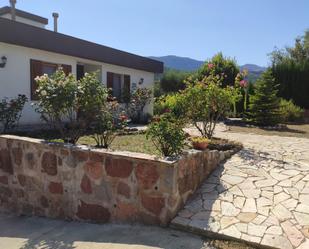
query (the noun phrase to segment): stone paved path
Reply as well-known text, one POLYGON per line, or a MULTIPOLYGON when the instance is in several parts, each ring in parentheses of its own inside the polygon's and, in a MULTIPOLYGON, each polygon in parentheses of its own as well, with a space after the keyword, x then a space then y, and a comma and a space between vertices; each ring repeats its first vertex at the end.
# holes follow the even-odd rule
POLYGON ((212 232, 225 236, 243 240, 280 249, 309 249, 309 139, 248 134, 243 134, 224 132, 220 126, 215 136, 240 141, 244 144, 244 149, 235 155, 229 160, 215 170, 172 222, 172 225, 180 227, 184 229, 207 233, 212 232))

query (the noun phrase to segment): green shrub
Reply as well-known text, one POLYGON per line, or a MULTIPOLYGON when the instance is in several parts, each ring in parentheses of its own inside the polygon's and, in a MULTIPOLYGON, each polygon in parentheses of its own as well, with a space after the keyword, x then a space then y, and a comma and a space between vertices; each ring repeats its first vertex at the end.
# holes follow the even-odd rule
POLYGON ((191 74, 188 72, 186 72, 173 69, 169 69, 165 68, 165 71, 160 81, 160 88, 163 93, 174 93, 184 89, 185 87, 185 85, 184 80, 191 74))
POLYGON ((96 146, 100 148, 109 148, 111 144, 117 135, 117 132, 121 130, 126 126, 127 122, 127 116, 123 113, 119 114, 115 111, 117 107, 118 103, 116 102, 110 102, 103 106, 102 108, 97 114, 91 130, 93 134, 92 136, 96 142, 96 146))
POLYGON ((161 116, 156 120, 151 123, 148 128, 146 134, 147 139, 151 139, 157 149, 165 156, 175 156, 180 154, 184 146, 185 138, 185 134, 183 130, 182 131, 182 126, 180 122, 170 113, 166 113, 161 116))
POLYGON ((298 106, 294 104, 292 100, 290 100, 280 99, 280 111, 281 117, 283 122, 299 122, 303 120, 304 112, 304 110, 298 106))
POLYGON ((130 101, 128 109, 128 114, 129 112, 133 121, 133 122, 138 123, 142 122, 143 115, 143 111, 146 105, 150 103, 151 102, 152 94, 152 90, 145 88, 138 88, 137 90, 132 93, 130 97, 130 101))
POLYGON ((9 130, 15 127, 19 120, 20 119, 22 110, 24 106, 27 101, 27 97, 24 95, 18 95, 18 97, 11 99, 5 98, 1 100, 0 105, 0 124, 1 124, 0 128, 2 128, 2 132, 0 132, 1 133, 7 132, 9 130))
POLYGON ((184 96, 180 93, 176 93, 169 95, 159 97, 161 98, 156 99, 154 107, 154 112, 156 115, 160 115, 167 112, 171 112, 173 115, 179 119, 183 119, 185 116, 185 111, 186 109, 183 97, 184 96))
POLYGON ((107 101, 108 91, 98 80, 96 73, 88 74, 78 82, 72 74, 66 76, 63 70, 59 69, 52 76, 45 75, 35 78, 38 84, 38 88, 37 92, 38 100, 35 104, 37 113, 40 113, 42 119, 48 124, 59 131, 62 139, 66 142, 75 144, 91 125, 95 118, 97 113, 107 101))

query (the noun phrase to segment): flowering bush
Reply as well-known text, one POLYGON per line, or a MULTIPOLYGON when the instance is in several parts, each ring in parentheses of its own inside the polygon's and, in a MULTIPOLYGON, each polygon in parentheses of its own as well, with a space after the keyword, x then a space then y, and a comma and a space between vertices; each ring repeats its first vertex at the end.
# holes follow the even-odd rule
MULTIPOLYGON (((238 73, 235 79, 235 86, 241 88, 244 94, 244 105, 243 107, 245 113, 247 110, 248 95, 249 85, 248 80, 247 82, 246 78, 248 74, 248 71, 246 70, 241 71, 243 72, 238 73)), ((236 115, 236 103, 241 100, 242 95, 240 95, 240 97, 234 105, 234 112, 236 115)))
POLYGON ((185 137, 185 133, 182 129, 182 124, 170 113, 166 113, 156 119, 150 124, 146 133, 147 139, 151 139, 157 149, 165 156, 175 156, 180 154, 184 146, 185 137))
POLYGON ((2 133, 3 133, 15 127, 19 120, 20 119, 22 110, 24 106, 27 101, 27 97, 24 95, 17 95, 19 96, 10 100, 7 98, 2 99, 0 103, 0 122, 2 129, 2 133))
POLYGON ((38 94, 38 101, 33 105, 36 105, 36 111, 41 114, 41 118, 60 132, 63 141, 75 144, 78 140, 90 126, 96 116, 96 114, 107 101, 108 91, 99 81, 95 73, 84 75, 86 76, 79 81, 78 82, 72 74, 66 76, 62 69, 58 69, 52 76, 45 75, 36 78, 38 85, 37 96, 38 94))
POLYGON ((235 84, 235 78, 239 72, 239 69, 237 65, 235 60, 231 58, 225 57, 222 53, 218 53, 209 60, 206 61, 193 77, 201 81, 205 77, 207 77, 211 75, 218 75, 222 76, 222 81, 221 83, 222 87, 230 86, 234 86, 235 84))
POLYGON ((232 102, 232 97, 231 92, 229 88, 222 88, 221 85, 223 78, 219 75, 210 75, 206 77, 201 81, 196 81, 192 83, 188 82, 188 87, 183 91, 184 97, 183 99, 186 107, 186 116, 188 120, 190 120, 199 131, 203 137, 212 138, 214 130, 218 121, 226 115, 230 109, 232 102))

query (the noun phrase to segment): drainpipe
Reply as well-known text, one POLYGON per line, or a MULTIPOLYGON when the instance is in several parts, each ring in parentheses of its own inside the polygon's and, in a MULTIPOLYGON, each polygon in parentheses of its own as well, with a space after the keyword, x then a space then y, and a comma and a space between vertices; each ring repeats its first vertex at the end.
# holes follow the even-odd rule
POLYGON ((14 21, 16 21, 16 12, 15 8, 16 0, 10 0, 11 8, 11 19, 14 21))
POLYGON ((59 14, 54 12, 53 14, 52 12, 52 15, 54 19, 54 32, 58 32, 58 20, 59 14))

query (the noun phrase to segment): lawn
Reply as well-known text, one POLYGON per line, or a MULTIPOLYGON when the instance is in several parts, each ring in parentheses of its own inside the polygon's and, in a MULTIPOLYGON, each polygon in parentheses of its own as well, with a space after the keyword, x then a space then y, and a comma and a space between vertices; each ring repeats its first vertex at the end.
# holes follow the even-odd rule
POLYGON ((308 138, 309 140, 309 124, 298 124, 300 125, 295 124, 287 125, 287 129, 279 130, 267 130, 262 128, 250 127, 246 127, 234 125, 229 126, 231 132, 242 133, 252 133, 260 135, 274 135, 286 137, 293 137, 308 138))
MULTIPOLYGON (((160 152, 155 146, 151 140, 146 138, 146 134, 142 133, 132 133, 130 134, 120 134, 116 136, 109 149, 116 151, 126 151, 142 153, 152 155, 161 156, 160 152)), ((63 140, 59 138, 61 136, 54 130, 41 130, 43 131, 27 132, 16 132, 12 135, 16 135, 41 139, 51 142, 58 142, 62 144, 63 140)), ((230 149, 241 147, 241 145, 224 139, 213 138, 209 144, 207 149, 214 150, 221 150, 219 151, 232 150, 230 149)), ((94 139, 91 135, 82 136, 78 141, 77 144, 91 146, 96 146, 96 143, 94 139)), ((192 147, 191 143, 188 138, 185 143, 184 149, 191 149, 192 147)))
MULTIPOLYGON (((112 143, 110 149, 114 150, 123 151, 139 152, 142 153, 156 155, 160 155, 160 152, 159 152, 151 141, 146 139, 146 135, 144 134, 134 134, 130 135, 123 135, 117 136, 113 142, 112 143)), ((90 136, 83 136, 78 140, 78 144, 92 145, 95 146, 96 144, 95 140, 90 136)))

